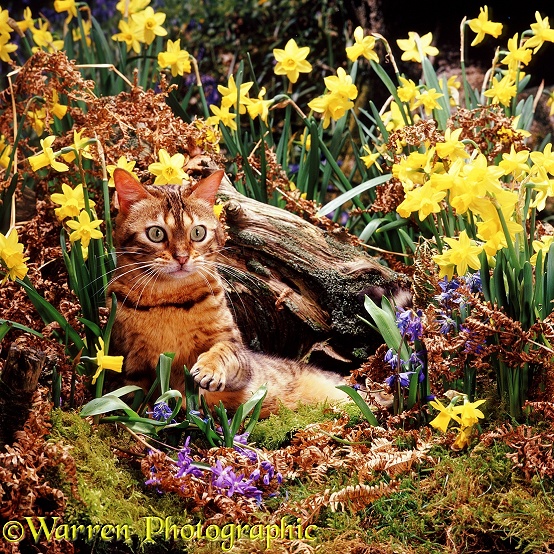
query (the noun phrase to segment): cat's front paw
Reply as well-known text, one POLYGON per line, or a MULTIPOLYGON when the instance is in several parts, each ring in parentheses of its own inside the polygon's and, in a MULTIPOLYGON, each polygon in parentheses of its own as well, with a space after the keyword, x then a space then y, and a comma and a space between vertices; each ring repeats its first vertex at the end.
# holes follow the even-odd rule
POLYGON ((226 372, 224 367, 209 353, 203 353, 198 358, 197 362, 191 369, 191 375, 198 384, 201 387, 212 392, 225 390, 226 381, 226 372))

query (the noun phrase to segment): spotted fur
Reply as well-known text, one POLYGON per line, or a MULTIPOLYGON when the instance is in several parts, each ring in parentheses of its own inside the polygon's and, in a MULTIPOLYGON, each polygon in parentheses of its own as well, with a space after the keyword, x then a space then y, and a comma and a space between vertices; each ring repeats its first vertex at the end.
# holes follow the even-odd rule
POLYGON ((213 212, 215 196, 224 172, 219 171, 200 181, 192 191, 182 186, 143 186, 129 173, 122 169, 115 169, 114 174, 119 206, 115 235, 117 254, 117 268, 108 290, 108 297, 114 292, 118 302, 110 349, 110 353, 124 355, 124 378, 127 384, 136 384, 148 391, 155 377, 155 369, 160 353, 175 352, 171 377, 171 387, 183 391, 184 387, 183 365, 189 368, 210 406, 221 400, 228 409, 234 410, 264 383, 268 390, 262 413, 263 417, 278 410, 280 403, 294 409, 299 404, 343 399, 347 396, 335 386, 343 382, 341 377, 297 361, 278 358, 251 351, 244 344, 226 300, 224 289, 215 265, 224 242, 223 230, 213 212))

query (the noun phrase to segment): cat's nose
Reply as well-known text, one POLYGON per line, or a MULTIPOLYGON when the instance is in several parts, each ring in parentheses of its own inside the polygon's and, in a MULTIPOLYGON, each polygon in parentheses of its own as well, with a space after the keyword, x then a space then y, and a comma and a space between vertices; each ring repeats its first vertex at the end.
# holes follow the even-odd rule
POLYGON ((187 263, 189 257, 187 256, 189 255, 182 255, 176 254, 174 257, 178 262, 181 265, 183 265, 187 263))

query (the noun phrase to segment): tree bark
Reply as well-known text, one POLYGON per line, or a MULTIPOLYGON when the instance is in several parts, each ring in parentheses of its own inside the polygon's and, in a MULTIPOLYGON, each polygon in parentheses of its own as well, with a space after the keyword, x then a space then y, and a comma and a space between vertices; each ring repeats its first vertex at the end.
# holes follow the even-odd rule
POLYGON ((23 427, 27 419, 33 394, 37 388, 40 375, 46 359, 46 353, 27 347, 24 341, 20 344, 16 341, 10 347, 4 367, 0 375, 0 448, 6 445, 12 444, 16 432, 23 427))
POLYGON ((221 260, 226 264, 219 269, 227 284, 227 290, 238 324, 251 347, 288 357, 302 356, 310 353, 310 360, 328 369, 347 371, 363 362, 383 340, 360 317, 369 318, 363 306, 366 294, 379 304, 384 294, 404 307, 411 302, 410 283, 407 277, 394 272, 363 251, 341 238, 342 233, 327 232, 288 211, 244 197, 224 178, 219 195, 225 206, 225 219, 229 237, 221 260))

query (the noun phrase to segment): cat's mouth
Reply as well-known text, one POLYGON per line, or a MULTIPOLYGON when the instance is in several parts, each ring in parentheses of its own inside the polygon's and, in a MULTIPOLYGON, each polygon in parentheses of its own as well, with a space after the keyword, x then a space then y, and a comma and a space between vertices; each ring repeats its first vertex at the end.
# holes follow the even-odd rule
POLYGON ((173 278, 184 278, 189 276, 197 270, 194 266, 187 262, 188 263, 180 264, 176 263, 171 265, 167 267, 165 273, 169 276, 173 278))

